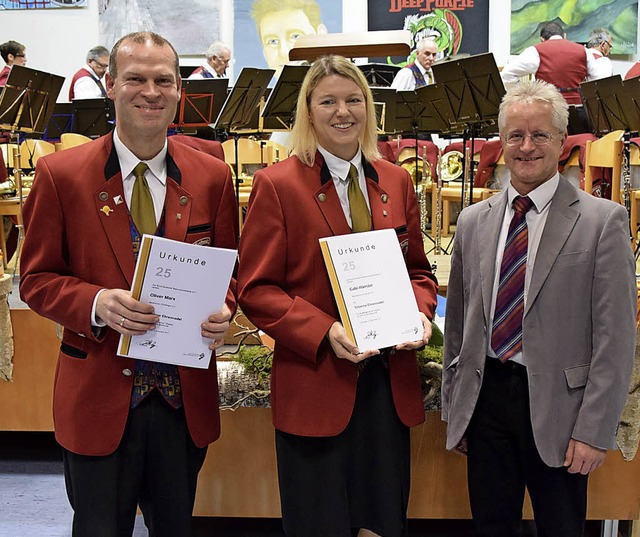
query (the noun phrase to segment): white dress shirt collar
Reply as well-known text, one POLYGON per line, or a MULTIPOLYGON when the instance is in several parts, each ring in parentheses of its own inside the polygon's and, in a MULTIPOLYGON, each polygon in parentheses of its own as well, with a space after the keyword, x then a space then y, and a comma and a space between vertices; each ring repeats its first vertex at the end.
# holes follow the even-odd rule
MULTIPOLYGON (((124 144, 119 138, 115 128, 113 135, 114 146, 118 155, 123 181, 132 177, 133 170, 140 161, 124 144)), ((162 185, 166 185, 166 166, 167 144, 166 139, 164 146, 156 156, 149 160, 143 161, 148 165, 151 172, 160 182, 162 185)))
MULTIPOLYGON (((551 201, 557 189, 559 182, 559 174, 557 171, 554 176, 533 190, 527 195, 531 200, 537 213, 541 213, 551 201)), ((508 206, 511 210, 513 201, 516 197, 520 195, 513 186, 509 183, 507 192, 508 198, 508 206)))

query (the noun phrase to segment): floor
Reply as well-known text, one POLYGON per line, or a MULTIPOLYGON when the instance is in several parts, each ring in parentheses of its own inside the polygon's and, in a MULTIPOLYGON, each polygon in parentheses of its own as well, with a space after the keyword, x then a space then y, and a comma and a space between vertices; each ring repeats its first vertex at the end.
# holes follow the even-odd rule
MULTIPOLYGON (((66 497, 60 448, 50 433, 0 432, 0 537, 70 537, 72 513, 66 497)), ((194 537, 283 537, 279 519, 237 519, 196 517, 194 521, 194 537)), ((408 537, 470 537, 472 533, 469 521, 442 521, 410 520, 408 537)), ((589 522, 585 537, 597 537, 601 535, 601 523, 589 522)), ((138 515, 133 537, 147 537, 148 533, 140 516, 138 515)), ((630 533, 621 525, 619 537, 627 537, 630 533)), ((524 537, 535 537, 535 530, 529 527, 524 537)))

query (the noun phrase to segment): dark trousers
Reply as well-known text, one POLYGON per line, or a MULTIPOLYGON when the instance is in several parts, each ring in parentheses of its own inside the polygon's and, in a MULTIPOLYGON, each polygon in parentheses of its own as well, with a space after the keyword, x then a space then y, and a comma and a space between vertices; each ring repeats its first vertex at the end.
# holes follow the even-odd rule
POLYGON ((393 401, 388 370, 378 357, 373 357, 359 376, 354 412, 346 430, 334 437, 303 437, 276 430, 276 445, 283 526, 286 537, 350 537, 358 532, 358 528, 365 528, 385 537, 400 537, 406 534, 406 514, 410 482, 410 443, 409 430, 398 418, 393 401))
POLYGON ((582 537, 586 515, 587 477, 580 474, 569 474, 566 469, 549 467, 541 459, 536 448, 531 426, 527 374, 525 367, 515 363, 501 364, 497 359, 487 358, 483 383, 477 404, 466 435, 468 443, 468 485, 474 525, 477 537, 514 537, 522 535, 522 509, 526 485, 531 497, 538 537, 582 537))
POLYGON ((183 409, 173 409, 155 389, 136 409, 131 410, 122 441, 114 453, 107 456, 84 456, 64 450, 65 482, 70 503, 74 511, 73 526, 73 537, 131 537, 135 521, 136 509, 139 504, 151 537, 190 537, 191 523, 198 473, 204 461, 207 449, 194 446, 188 431, 183 409))

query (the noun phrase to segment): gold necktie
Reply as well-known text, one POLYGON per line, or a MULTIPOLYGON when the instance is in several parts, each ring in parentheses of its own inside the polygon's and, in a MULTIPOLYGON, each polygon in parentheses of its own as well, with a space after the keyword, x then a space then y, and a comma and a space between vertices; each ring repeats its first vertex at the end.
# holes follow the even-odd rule
POLYGON ((348 188, 348 195, 353 232, 363 232, 371 230, 371 217, 366 202, 365 198, 359 186, 359 181, 358 172, 355 166, 351 163, 348 177, 349 181, 348 188))
POLYGON ((153 201, 147 181, 144 175, 149 166, 145 162, 139 162, 133 170, 136 179, 134 184, 131 201, 130 213, 140 234, 155 234, 156 228, 156 219, 153 201))

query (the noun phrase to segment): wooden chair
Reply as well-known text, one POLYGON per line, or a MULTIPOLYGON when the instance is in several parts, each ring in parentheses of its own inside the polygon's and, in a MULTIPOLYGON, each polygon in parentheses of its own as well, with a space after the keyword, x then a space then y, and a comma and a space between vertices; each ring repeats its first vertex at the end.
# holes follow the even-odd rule
POLYGON ((55 144, 43 140, 31 139, 27 139, 20 144, 21 166, 22 169, 34 169, 39 158, 41 157, 55 152, 55 144))
POLYGON ((613 131, 596 141, 586 141, 586 147, 584 189, 587 192, 592 192, 595 170, 597 168, 606 168, 611 169, 611 199, 616 202, 620 203, 621 199, 620 194, 621 185, 620 180, 622 161, 623 142, 622 140, 623 134, 622 130, 613 131))
POLYGON ((60 138, 61 148, 62 150, 71 148, 92 141, 92 139, 86 136, 80 134, 74 133, 63 133, 60 138))
POLYGON ((288 149, 283 145, 275 141, 267 140, 266 143, 267 146, 272 148, 273 162, 277 162, 281 161, 285 159, 289 156, 288 153, 288 149))

